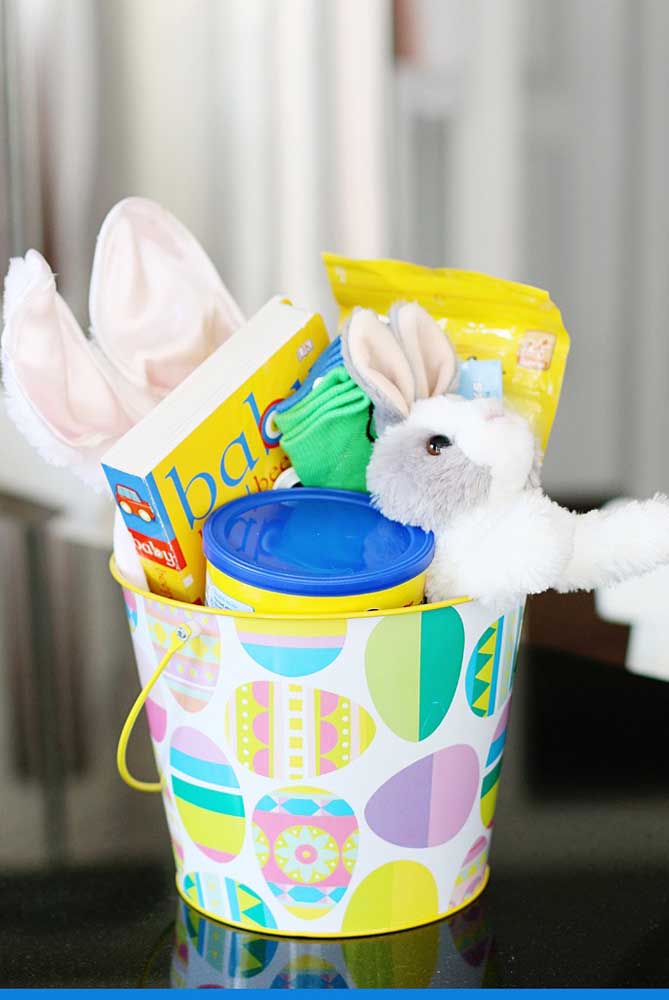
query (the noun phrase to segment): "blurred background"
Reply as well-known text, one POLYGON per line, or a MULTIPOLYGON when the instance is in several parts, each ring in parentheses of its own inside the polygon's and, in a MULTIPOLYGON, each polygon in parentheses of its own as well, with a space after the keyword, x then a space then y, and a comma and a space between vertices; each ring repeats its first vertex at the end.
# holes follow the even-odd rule
MULTIPOLYGON (((488 272, 547 288, 562 312, 573 342, 563 395, 545 466, 545 486, 555 498, 586 502, 669 489, 669 409, 666 404, 669 221, 668 2, 658 0, 241 0, 0 0, 0 268, 32 246, 44 253, 82 326, 87 328, 87 294, 96 233, 112 204, 131 193, 161 201, 197 235, 243 310, 250 315, 277 291, 324 313, 333 331, 336 318, 320 259, 322 249, 358 256, 385 256, 488 272)), ((106 570, 112 507, 63 473, 43 465, 0 409, 0 782, 3 788, 0 863, 8 872, 117 858, 170 861, 159 801, 145 801, 120 785, 112 762, 117 734, 137 683, 120 597, 106 570)), ((525 874, 550 863, 552 817, 540 793, 551 785, 563 815, 574 789, 570 778, 555 782, 563 752, 546 754, 548 772, 528 782, 527 760, 540 761, 535 740, 553 697, 550 686, 526 682, 526 699, 535 699, 527 728, 519 724, 507 760, 498 838, 507 874, 521 869, 514 861, 518 800, 529 804, 541 851, 523 858, 525 874)), ((622 625, 602 629, 573 613, 572 630, 589 633, 602 659, 623 664, 627 634, 622 625)), ((599 806, 582 799, 571 817, 582 833, 571 842, 576 866, 590 856, 590 820, 599 806)), ((620 811, 598 828, 600 860, 635 793, 632 776, 616 801, 620 811)), ((569 630, 550 608, 534 613, 553 645, 570 644, 569 630)), ((135 770, 151 775, 151 758, 146 734, 137 738, 135 770)), ((100 886, 85 883, 81 891, 90 899, 100 886)))
POLYGON ((669 6, 662 0, 366 0, 321 4, 308 0, 114 0, 2 0, 2 117, 0 121, 0 260, 36 246, 57 271, 62 292, 85 327, 87 291, 95 236, 108 209, 125 194, 141 194, 160 201, 188 225, 206 247, 234 296, 249 315, 277 291, 334 316, 320 259, 323 248, 357 256, 389 256, 489 272, 546 287, 560 308, 573 341, 563 400, 547 459, 546 485, 564 494, 642 493, 669 486, 669 456, 664 449, 669 415, 661 404, 669 345, 665 333, 668 291, 664 271, 669 232, 669 120, 664 112, 669 73, 662 42, 669 30, 669 6))

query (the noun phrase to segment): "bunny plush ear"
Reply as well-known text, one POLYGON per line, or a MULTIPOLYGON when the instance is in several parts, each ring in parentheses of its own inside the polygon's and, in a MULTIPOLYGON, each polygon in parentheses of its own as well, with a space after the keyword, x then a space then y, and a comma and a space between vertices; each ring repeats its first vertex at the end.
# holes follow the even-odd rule
POLYGON ((417 303, 399 303, 392 305, 389 315, 390 328, 401 344, 411 369, 415 385, 416 399, 422 399, 442 395, 455 389, 457 385, 459 370, 457 355, 449 338, 429 313, 417 303))
POLYGON ((157 203, 133 196, 118 203, 106 217, 98 237, 91 279, 89 309, 93 337, 118 371, 134 386, 152 395, 154 402, 166 395, 242 324, 243 316, 222 282, 209 258, 189 230, 157 203))
POLYGON ((379 435, 388 424, 397 422, 407 417, 415 397, 414 383, 411 369, 401 347, 388 328, 371 309, 354 309, 341 334, 343 359, 347 369, 353 380, 367 393, 374 405, 374 417, 376 429, 379 435))
POLYGON ((89 482, 100 483, 99 458, 115 439, 128 430, 133 423, 104 363, 92 349, 67 305, 57 292, 54 277, 46 261, 36 250, 30 250, 25 257, 12 259, 5 283, 2 347, 3 378, 8 412, 19 428, 46 460, 58 465, 69 465, 89 482))

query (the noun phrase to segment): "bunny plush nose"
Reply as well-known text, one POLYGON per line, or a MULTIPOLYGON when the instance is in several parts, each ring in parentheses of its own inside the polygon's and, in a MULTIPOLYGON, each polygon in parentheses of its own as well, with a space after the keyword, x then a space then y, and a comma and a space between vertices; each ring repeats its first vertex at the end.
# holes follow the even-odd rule
POLYGON ((489 398, 482 401, 483 418, 486 420, 493 420, 504 416, 504 408, 502 400, 494 398, 489 398))

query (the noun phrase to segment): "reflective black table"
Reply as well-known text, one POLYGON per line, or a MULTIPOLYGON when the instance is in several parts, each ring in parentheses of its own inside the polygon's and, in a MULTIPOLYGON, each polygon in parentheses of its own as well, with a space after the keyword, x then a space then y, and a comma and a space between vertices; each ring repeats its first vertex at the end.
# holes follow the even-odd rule
MULTIPOLYGON (((131 793, 114 775, 114 741, 106 734, 63 784, 58 851, 50 851, 48 823, 55 809, 39 810, 39 783, 27 776, 23 784, 38 793, 32 805, 21 805, 21 775, 10 775, 11 811, 5 802, 0 826, 0 986, 159 986, 260 987, 442 987, 669 986, 669 784, 666 749, 669 714, 669 684, 628 673, 622 667, 526 644, 521 651, 492 848, 490 883, 480 900, 449 920, 406 933, 346 942, 311 942, 274 939, 221 927, 188 910, 177 898, 160 799, 131 793), (35 833, 30 824, 43 824, 39 849, 31 856, 25 845, 35 833)), ((120 723, 133 689, 132 658, 120 668, 125 692, 97 707, 104 717, 111 716, 109 735, 120 723)), ((151 775, 150 749, 139 739, 133 770, 151 775)))

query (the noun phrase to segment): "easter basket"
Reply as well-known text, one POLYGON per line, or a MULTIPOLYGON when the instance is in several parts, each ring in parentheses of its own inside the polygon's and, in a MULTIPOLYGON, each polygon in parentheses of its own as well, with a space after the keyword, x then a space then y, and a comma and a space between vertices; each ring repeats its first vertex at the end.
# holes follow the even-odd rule
POLYGON ((142 689, 127 719, 118 745, 118 766, 123 779, 135 789, 161 793, 174 852, 177 891, 189 905, 214 920, 269 934, 323 938, 371 935, 420 926, 456 912, 482 893, 488 878, 488 858, 523 610, 521 606, 496 619, 477 602, 467 600, 387 611, 313 617, 255 615, 187 605, 137 589, 120 576, 112 558, 111 571, 123 592, 142 689), (132 727, 145 706, 160 781, 138 781, 127 772, 126 751, 132 727))

